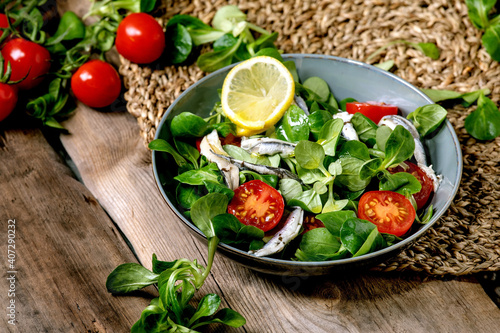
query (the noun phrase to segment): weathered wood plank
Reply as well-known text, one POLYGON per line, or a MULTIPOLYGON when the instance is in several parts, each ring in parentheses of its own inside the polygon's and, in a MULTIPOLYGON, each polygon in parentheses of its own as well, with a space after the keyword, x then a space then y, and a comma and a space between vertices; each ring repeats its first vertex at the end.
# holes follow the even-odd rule
POLYGON ((110 295, 106 290, 105 283, 107 275, 120 263, 137 261, 112 222, 89 191, 72 176, 71 172, 47 142, 39 130, 9 130, 0 133, 0 190, 2 197, 0 204, 0 241, 3 257, 0 290, 0 303, 3 310, 0 321, 1 331, 18 332, 126 332, 139 317, 142 310, 149 302, 149 297, 131 297, 126 299, 110 295), (8 221, 15 219, 15 261, 12 268, 7 266, 8 221), (7 271, 15 271, 15 295, 11 297, 7 294, 6 278, 12 274, 7 271), (12 299, 15 303, 15 326, 8 324, 7 306, 12 299))
MULTIPOLYGON (((247 317, 246 332, 400 332, 404 331, 421 332, 435 331, 448 332, 494 332, 500 324, 500 311, 484 292, 479 284, 472 278, 455 279, 447 281, 410 275, 381 275, 369 272, 357 275, 320 278, 302 278, 270 277, 250 271, 221 256, 217 256, 212 272, 214 280, 208 281, 203 291, 217 292, 219 287, 227 304, 247 317)), ((71 131, 71 135, 62 137, 62 142, 80 171, 84 182, 130 241, 142 262, 148 267, 151 253, 155 252, 163 259, 206 257, 206 247, 191 237, 163 201, 154 181, 150 164, 150 155, 141 144, 135 119, 127 113, 102 113, 80 106, 76 114, 64 124, 71 131)))

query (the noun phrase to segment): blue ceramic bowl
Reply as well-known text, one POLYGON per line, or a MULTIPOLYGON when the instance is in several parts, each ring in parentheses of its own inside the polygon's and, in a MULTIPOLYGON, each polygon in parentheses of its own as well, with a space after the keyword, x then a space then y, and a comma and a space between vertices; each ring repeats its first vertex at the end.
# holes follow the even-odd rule
MULTIPOLYGON (((219 244, 218 252, 242 265, 254 270, 270 274, 303 276, 323 275, 335 272, 350 271, 375 265, 396 255, 409 246, 435 224, 448 208, 458 189, 462 172, 462 157, 458 139, 451 124, 447 121, 436 134, 424 141, 430 161, 437 174, 441 174, 444 180, 432 200, 435 214, 429 223, 422 226, 403 241, 384 249, 358 257, 324 262, 305 262, 256 257, 226 244, 219 244)), ((287 60, 294 60, 298 73, 302 81, 312 76, 319 76, 327 82, 337 100, 351 97, 361 101, 382 101, 386 103, 397 105, 405 116, 420 106, 434 103, 418 89, 402 79, 388 72, 367 64, 343 58, 322 55, 290 54, 283 57, 287 60)), ((167 127, 173 117, 184 111, 194 112, 203 117, 207 116, 213 106, 219 99, 217 92, 222 86, 224 79, 233 65, 219 70, 205 77, 190 87, 169 107, 160 124, 155 138, 167 139, 167 127)), ((198 228, 181 214, 181 209, 176 207, 175 188, 172 184, 172 179, 175 175, 171 167, 173 162, 166 153, 153 152, 152 159, 154 174, 160 191, 168 204, 187 228, 206 244, 206 239, 198 228)))

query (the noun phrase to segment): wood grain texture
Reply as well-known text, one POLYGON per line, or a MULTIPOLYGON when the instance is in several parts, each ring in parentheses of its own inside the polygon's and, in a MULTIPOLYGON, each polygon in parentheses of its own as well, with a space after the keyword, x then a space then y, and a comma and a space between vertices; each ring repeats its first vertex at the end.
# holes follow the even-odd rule
MULTIPOLYGON (((466 278, 446 280, 412 275, 382 275, 372 272, 320 278, 272 277, 255 273, 217 254, 211 276, 201 293, 217 292, 222 296, 226 304, 244 315, 248 321, 243 330, 247 332, 469 332, 493 332, 500 326, 500 311, 473 278, 466 278)), ((64 145, 80 172, 84 182, 132 244, 141 262, 149 268, 151 253, 156 252, 161 260, 170 260, 181 257, 194 258, 206 257, 206 246, 192 237, 162 199, 154 180, 150 164, 150 154, 142 145, 135 119, 127 113, 100 113, 80 105, 76 114, 64 124, 72 134, 61 138, 64 145)), ((225 329, 215 326, 214 331, 234 332, 239 330, 225 329)))
POLYGON ((127 261, 136 261, 117 229, 89 191, 73 177, 71 172, 47 142, 39 130, 11 130, 0 133, 0 192, 2 196, 0 203, 0 242, 2 250, 2 269, 0 288, 0 301, 2 312, 0 323, 0 332, 126 332, 139 317, 142 310, 148 303, 152 295, 147 293, 125 299, 113 296, 106 291, 105 282, 108 274, 118 265, 127 261), (9 219, 15 219, 16 289, 14 297, 7 297, 7 225, 9 219), (5 308, 12 298, 16 302, 16 326, 8 324, 5 308))

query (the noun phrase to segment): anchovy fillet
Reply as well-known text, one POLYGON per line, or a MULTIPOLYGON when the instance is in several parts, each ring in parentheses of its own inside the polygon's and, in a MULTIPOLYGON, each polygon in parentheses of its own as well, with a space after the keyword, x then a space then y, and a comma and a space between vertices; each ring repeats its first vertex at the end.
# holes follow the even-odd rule
POLYGON ((381 126, 383 125, 387 126, 393 130, 398 124, 402 126, 409 131, 413 138, 414 138, 415 146, 414 156, 417 163, 427 166, 427 162, 424 147, 420 140, 420 136, 418 132, 412 123, 407 119, 401 116, 397 115, 389 115, 381 118, 377 126, 381 126))
POLYGON ((221 157, 228 157, 227 153, 223 149, 220 143, 219 137, 216 130, 213 130, 210 134, 206 135, 202 140, 200 144, 200 153, 206 157, 208 161, 216 163, 223 176, 227 186, 232 190, 235 190, 239 185, 239 168, 232 164, 226 159, 221 157))
POLYGON ((439 177, 435 173, 432 167, 432 165, 428 165, 426 156, 423 144, 420 140, 420 136, 417 130, 411 121, 401 116, 397 115, 389 115, 381 118, 378 124, 380 126, 384 125, 390 127, 388 128, 394 129, 398 125, 402 126, 409 131, 414 139, 415 145, 414 156, 418 166, 426 173, 428 177, 432 179, 433 183, 434 191, 437 191, 440 181, 439 177))
POLYGON ((294 98, 294 103, 303 110, 306 115, 309 115, 309 110, 306 104, 306 103, 303 98, 298 95, 295 95, 294 98))
POLYGON ((296 175, 288 170, 281 168, 279 168, 257 164, 235 159, 229 156, 221 155, 214 153, 219 157, 225 160, 241 169, 245 169, 257 172, 257 173, 269 175, 274 175, 280 178, 288 178, 296 180, 301 182, 300 178, 296 175))
POLYGON ((337 112, 339 113, 333 115, 333 119, 342 119, 344 123, 341 134, 348 141, 359 141, 359 138, 356 131, 353 126, 351 122, 353 115, 343 111, 341 112, 337 112))
POLYGON ((304 212, 302 208, 296 207, 290 214, 287 219, 285 224, 282 229, 275 234, 271 240, 264 245, 264 247, 256 251, 249 251, 249 253, 254 255, 260 257, 271 255, 279 252, 283 250, 285 246, 289 243, 296 237, 297 237, 301 229, 303 222, 304 212))
POLYGON ((241 148, 248 152, 252 154, 265 155, 272 155, 279 154, 283 158, 293 157, 296 144, 281 140, 277 139, 267 138, 255 138, 249 139, 244 137, 241 142, 241 148))

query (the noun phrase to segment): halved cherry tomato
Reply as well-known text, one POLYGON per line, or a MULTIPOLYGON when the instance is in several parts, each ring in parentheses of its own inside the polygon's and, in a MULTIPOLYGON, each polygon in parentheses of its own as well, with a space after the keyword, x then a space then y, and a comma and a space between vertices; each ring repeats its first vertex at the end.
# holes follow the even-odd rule
POLYGON ((376 123, 378 123, 383 116, 390 115, 397 115, 398 111, 398 107, 393 105, 383 103, 363 102, 365 103, 357 102, 350 102, 346 104, 346 111, 351 114, 354 114, 358 112, 364 115, 376 123))
POLYGON ((390 191, 372 191, 364 193, 359 201, 358 210, 358 217, 371 222, 375 224, 380 232, 392 234, 399 237, 405 234, 411 227, 416 217, 416 213, 411 203, 404 195, 390 191))
POLYGON ((311 215, 307 215, 304 217, 303 226, 303 230, 302 234, 317 228, 325 227, 324 223, 313 216, 311 215))
POLYGON ((406 172, 411 174, 416 177, 419 182, 420 182, 422 186, 421 190, 417 193, 413 195, 417 205, 417 209, 423 208, 426 204, 434 188, 432 179, 419 167, 413 163, 409 162, 404 162, 408 165, 408 169, 404 169, 400 166, 393 168, 387 169, 392 174, 400 172, 406 172))
POLYGON ((228 213, 232 214, 237 217, 240 222, 246 225, 252 225, 264 231, 272 230, 280 221, 284 210, 284 199, 278 191, 264 182, 259 180, 253 180, 243 184, 236 189, 234 196, 228 206, 228 213))

